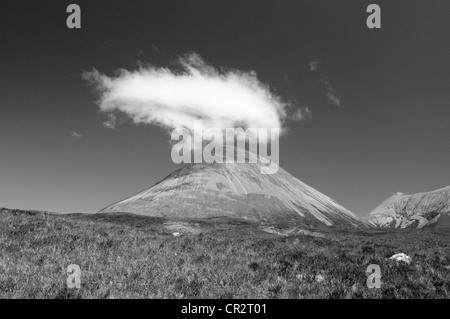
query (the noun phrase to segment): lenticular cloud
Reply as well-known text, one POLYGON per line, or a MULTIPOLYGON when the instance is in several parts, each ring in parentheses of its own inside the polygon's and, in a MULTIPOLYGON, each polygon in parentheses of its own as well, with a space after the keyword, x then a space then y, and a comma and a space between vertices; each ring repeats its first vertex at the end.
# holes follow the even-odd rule
POLYGON ((178 59, 178 70, 172 70, 153 66, 143 67, 133 71, 123 70, 118 71, 116 75, 111 77, 100 73, 96 70, 82 74, 85 79, 94 83, 100 95, 99 106, 101 111, 109 114, 122 113, 129 117, 134 123, 154 124, 170 129, 181 127, 193 130, 195 120, 203 120, 203 130, 214 127, 223 130, 234 127, 271 128, 277 128, 281 130, 285 119, 288 106, 282 99, 274 94, 267 85, 259 81, 255 72, 245 72, 234 70, 220 71, 204 62, 198 54, 190 54, 178 59))

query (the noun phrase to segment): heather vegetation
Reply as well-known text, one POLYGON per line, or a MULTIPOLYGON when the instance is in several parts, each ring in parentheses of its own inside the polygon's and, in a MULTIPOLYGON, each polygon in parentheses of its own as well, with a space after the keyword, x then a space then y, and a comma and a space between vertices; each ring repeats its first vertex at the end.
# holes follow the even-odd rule
POLYGON ((136 216, 127 214, 61 215, 4 209, 0 211, 0 298, 450 298, 450 238, 447 231, 429 229, 352 231, 317 229, 312 232, 287 232, 287 236, 266 232, 256 225, 236 220, 220 219, 197 221, 169 221, 162 218, 136 216), (70 263, 79 265, 82 272, 80 289, 66 287, 67 267, 70 263), (371 264, 378 264, 381 270, 381 289, 368 289, 366 269, 371 264), (391 255, 402 252, 412 257, 410 265, 388 260, 391 255))

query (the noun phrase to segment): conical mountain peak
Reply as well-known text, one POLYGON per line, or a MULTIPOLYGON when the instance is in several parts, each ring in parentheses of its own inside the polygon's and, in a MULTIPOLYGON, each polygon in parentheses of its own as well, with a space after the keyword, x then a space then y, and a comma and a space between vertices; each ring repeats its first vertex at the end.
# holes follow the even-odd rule
MULTIPOLYGON (((325 195, 303 183, 281 168, 274 174, 261 174, 261 168, 265 164, 259 163, 233 163, 189 164, 174 172, 152 187, 126 199, 105 208, 101 212, 124 212, 152 216, 157 216, 171 218, 209 218, 222 217, 235 218, 265 224, 279 224, 308 227, 332 226, 355 227, 363 224, 355 215, 325 195)), ((247 152, 248 156, 254 155, 247 152)))

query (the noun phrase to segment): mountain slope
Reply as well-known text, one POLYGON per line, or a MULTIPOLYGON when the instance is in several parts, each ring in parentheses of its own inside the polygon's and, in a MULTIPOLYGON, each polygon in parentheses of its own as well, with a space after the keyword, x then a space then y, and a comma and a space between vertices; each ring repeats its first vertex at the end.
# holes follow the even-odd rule
POLYGON ((370 213, 367 220, 370 224, 378 227, 401 228, 420 228, 424 227, 445 228, 450 228, 450 186, 441 189, 429 192, 420 193, 409 195, 396 195, 392 196, 379 205, 375 210, 370 213))
POLYGON ((136 195, 105 208, 100 212, 125 212, 151 216, 158 216, 176 218, 203 218, 226 217, 243 219, 258 222, 262 224, 284 224, 296 226, 312 227, 329 226, 356 227, 365 225, 355 215, 323 194, 303 183, 281 168, 274 175, 263 175, 260 171, 262 163, 248 163, 238 164, 234 163, 218 164, 189 164, 171 174, 163 180, 152 187, 136 195))

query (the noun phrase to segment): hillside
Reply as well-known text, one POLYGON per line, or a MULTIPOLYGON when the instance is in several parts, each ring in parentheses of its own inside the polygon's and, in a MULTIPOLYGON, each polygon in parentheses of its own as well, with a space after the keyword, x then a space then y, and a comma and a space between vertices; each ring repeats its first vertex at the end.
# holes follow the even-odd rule
POLYGON ((375 210, 371 212, 367 219, 370 224, 380 227, 401 228, 420 228, 424 227, 443 228, 450 229, 450 186, 433 191, 408 195, 404 194, 392 196, 379 205, 375 210))
POLYGON ((308 227, 365 227, 366 225, 351 212, 323 194, 302 182, 281 168, 273 175, 261 173, 262 164, 258 163, 250 163, 236 164, 232 163, 220 164, 189 164, 174 172, 152 187, 117 203, 111 205, 102 210, 103 213, 118 212, 132 213, 141 215, 174 218, 203 218, 222 217, 235 218, 267 225, 284 225, 308 227))
POLYGON ((383 298, 450 298, 450 239, 447 232, 436 230, 381 230, 355 231, 323 229, 310 233, 293 233, 286 237, 262 231, 259 225, 245 221, 229 220, 176 221, 163 218, 123 214, 61 215, 5 209, 0 209, 0 298, 383 298), (366 285, 366 271, 368 264, 380 265, 382 276, 382 289, 368 289, 366 285), (81 289, 70 289, 66 286, 67 266, 76 263, 81 269, 81 289), (411 265, 391 263, 387 258, 401 251, 412 257, 411 265))

